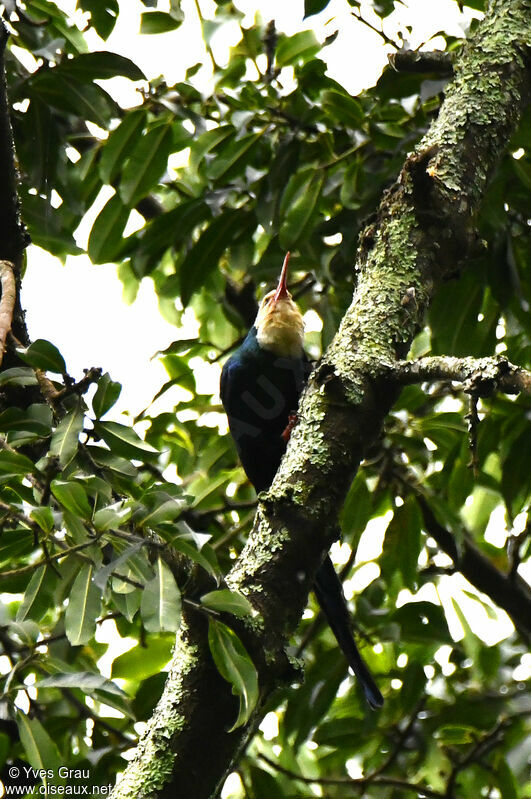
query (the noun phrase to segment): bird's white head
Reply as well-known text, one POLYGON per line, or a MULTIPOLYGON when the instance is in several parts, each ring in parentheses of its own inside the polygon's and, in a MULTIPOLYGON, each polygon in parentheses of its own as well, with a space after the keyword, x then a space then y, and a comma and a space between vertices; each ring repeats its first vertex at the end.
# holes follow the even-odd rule
POLYGON ((288 268, 290 253, 288 252, 285 257, 277 289, 266 294, 260 305, 255 324, 257 332, 257 341, 262 348, 268 350, 281 357, 292 358, 300 358, 303 352, 304 330, 302 315, 287 288, 288 268))

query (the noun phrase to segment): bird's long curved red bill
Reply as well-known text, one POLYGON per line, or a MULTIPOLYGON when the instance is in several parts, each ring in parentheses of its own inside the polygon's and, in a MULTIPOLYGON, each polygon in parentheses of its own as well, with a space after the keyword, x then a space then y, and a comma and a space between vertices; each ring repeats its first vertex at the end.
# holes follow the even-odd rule
POLYGON ((288 268, 290 256, 290 252, 288 251, 285 257, 277 289, 273 299, 274 302, 276 302, 280 299, 288 295, 287 283, 288 277, 288 268))

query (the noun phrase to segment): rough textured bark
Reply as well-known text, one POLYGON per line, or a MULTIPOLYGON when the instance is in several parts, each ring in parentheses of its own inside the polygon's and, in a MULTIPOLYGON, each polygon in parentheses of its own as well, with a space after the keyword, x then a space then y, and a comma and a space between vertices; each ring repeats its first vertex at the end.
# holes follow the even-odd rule
MULTIPOLYGON (((450 273, 455 275, 473 237, 470 227, 491 173, 499 161, 529 95, 530 74, 525 48, 529 41, 529 0, 501 0, 491 3, 486 17, 455 63, 455 79, 449 86, 438 118, 405 164, 395 185, 385 194, 374 223, 362 233, 357 261, 358 287, 338 332, 301 400, 298 423, 271 490, 260 501, 253 529, 243 553, 226 579, 230 586, 245 593, 261 615, 261 624, 242 633, 249 650, 255 655, 264 696, 289 673, 283 645, 299 621, 314 574, 335 533, 337 515, 363 454, 378 433, 398 391, 389 374, 389 365, 406 354, 436 288, 450 273)), ((236 715, 229 687, 214 676, 201 625, 186 626, 180 635, 167 687, 132 763, 114 793, 114 799, 136 796, 193 796, 198 799, 214 796, 249 735, 252 726, 228 733, 236 715)))

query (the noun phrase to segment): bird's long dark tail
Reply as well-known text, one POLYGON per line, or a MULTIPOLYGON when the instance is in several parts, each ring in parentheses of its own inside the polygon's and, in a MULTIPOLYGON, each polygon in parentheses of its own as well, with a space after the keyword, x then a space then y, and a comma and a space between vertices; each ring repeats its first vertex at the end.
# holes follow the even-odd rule
POLYGON ((360 654, 352 634, 349 612, 343 592, 342 584, 328 555, 323 562, 316 575, 313 588, 319 604, 338 643, 363 690, 369 705, 374 709, 381 707, 383 703, 383 697, 360 654))

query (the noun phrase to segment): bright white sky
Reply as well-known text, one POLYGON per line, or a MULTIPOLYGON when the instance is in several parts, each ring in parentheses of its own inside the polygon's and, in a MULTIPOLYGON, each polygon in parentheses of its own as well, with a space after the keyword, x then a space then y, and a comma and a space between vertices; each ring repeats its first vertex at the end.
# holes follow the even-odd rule
MULTIPOLYGON (((152 356, 182 334, 160 316, 151 280, 144 279, 136 300, 130 307, 122 302, 122 288, 114 265, 92 266, 86 256, 69 257, 65 266, 34 246, 28 253, 28 266, 22 293, 31 339, 45 338, 57 345, 65 357, 70 374, 79 379, 84 367, 100 366, 124 385, 119 408, 135 414, 148 405, 160 386, 167 378, 163 367, 152 356)), ((329 73, 353 94, 374 83, 386 62, 390 48, 382 44, 381 38, 353 18, 346 0, 334 0, 325 11, 303 22, 303 0, 267 0, 267 20, 274 18, 278 29, 289 34, 312 26, 321 41, 339 28, 339 36, 325 52, 329 73)), ((107 44, 91 34, 87 37, 92 48, 114 50, 137 62, 149 79, 164 74, 169 85, 184 78, 185 68, 203 59, 206 66, 195 77, 203 88, 208 88, 210 69, 201 36, 194 0, 182 0, 186 21, 177 31, 160 36, 138 36, 140 14, 145 8, 139 0, 120 0, 124 10, 107 44)), ((405 0, 406 5, 386 21, 385 30, 392 37, 406 25, 414 25, 416 37, 409 42, 415 48, 443 28, 460 37, 474 13, 460 14, 454 0, 405 0)), ((416 598, 443 602, 456 637, 460 637, 460 627, 450 602, 450 596, 460 594, 459 600, 473 626, 491 644, 506 635, 511 626, 504 613, 494 621, 460 590, 470 586, 457 575, 441 584, 438 597, 432 586, 416 598)), ((125 108, 139 103, 135 86, 124 78, 106 82, 106 87, 125 108)), ((229 29, 211 42, 217 59, 220 63, 228 58, 228 48, 237 42, 235 29, 229 29)), ((92 222, 109 195, 105 193, 96 203, 79 229, 77 239, 79 246, 85 247, 92 222)), ((358 560, 358 570, 349 583, 356 593, 375 578, 358 560)), ((235 0, 235 4, 246 12, 245 26, 251 24, 257 9, 266 7, 254 0, 235 0)), ((376 556, 373 531, 362 549, 365 561, 376 556)), ((60 0, 59 4, 76 20, 75 0, 60 0)), ((211 16, 214 8, 212 0, 200 0, 204 16, 211 16)), ((176 397, 170 391, 164 398, 165 408, 173 408, 176 397)), ((376 22, 366 2, 363 15, 376 22)), ((389 520, 379 523, 380 539, 389 520)), ((341 552, 337 549, 334 560, 341 561, 341 552)), ((428 47, 442 46, 434 39, 428 47)))

